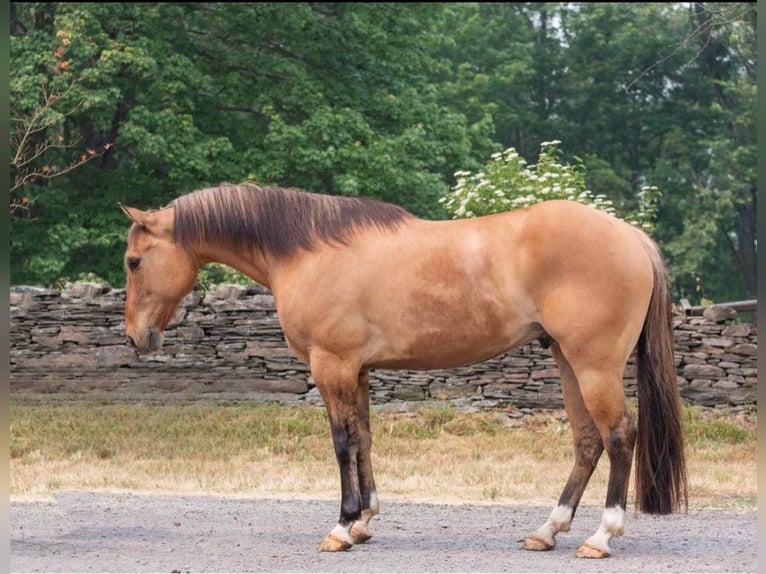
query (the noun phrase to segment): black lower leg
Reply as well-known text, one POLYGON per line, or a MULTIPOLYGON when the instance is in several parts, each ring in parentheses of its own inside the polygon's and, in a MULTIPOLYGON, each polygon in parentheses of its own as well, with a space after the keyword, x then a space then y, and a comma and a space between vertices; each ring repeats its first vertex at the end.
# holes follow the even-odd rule
POLYGON ((372 468, 371 453, 372 439, 371 435, 369 411, 369 372, 362 372, 358 378, 357 405, 357 414, 359 437, 359 447, 357 461, 358 478, 361 497, 362 509, 369 509, 371 504, 371 496, 375 489, 375 485, 372 468))
POLYGON ((333 441, 341 478, 341 508, 339 522, 342 526, 347 526, 360 518, 362 505, 359 486, 357 466, 358 442, 358 433, 355 424, 348 421, 332 425, 333 441))
POLYGON ((598 435, 578 438, 575 442, 575 464, 559 499, 558 504, 572 509, 573 518, 582 496, 603 451, 603 443, 598 435))
POLYGON ((605 504, 607 508, 619 507, 625 510, 627 505, 627 497, 636 433, 635 426, 629 417, 625 416, 620 424, 611 431, 607 438, 607 450, 610 461, 610 471, 605 504))

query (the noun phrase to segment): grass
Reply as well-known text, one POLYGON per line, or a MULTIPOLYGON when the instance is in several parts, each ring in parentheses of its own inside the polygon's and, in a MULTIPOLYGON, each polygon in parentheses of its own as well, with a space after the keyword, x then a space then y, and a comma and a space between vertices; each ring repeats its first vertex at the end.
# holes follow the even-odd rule
MULTIPOLYGON (((134 404, 39 405, 15 404, 11 406, 11 497, 47 496, 56 491, 94 489, 265 496, 339 498, 339 479, 325 410, 309 406, 248 405, 213 405, 157 406, 134 404)), ((571 433, 562 412, 544 413, 515 420, 500 412, 465 413, 446 407, 426 407, 407 414, 384 409, 373 413, 373 460, 380 497, 423 501, 555 504, 572 465, 571 433)), ((691 485, 690 508, 714 507, 755 508, 756 495, 756 412, 733 414, 689 407, 685 412, 687 455, 691 485)), ((583 504, 603 505, 608 475, 608 459, 603 457, 583 498, 583 504)))

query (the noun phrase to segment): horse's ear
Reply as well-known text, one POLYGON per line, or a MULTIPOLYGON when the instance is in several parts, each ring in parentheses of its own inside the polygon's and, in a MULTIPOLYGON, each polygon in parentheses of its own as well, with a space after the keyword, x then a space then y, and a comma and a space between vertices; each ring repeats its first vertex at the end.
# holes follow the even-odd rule
POLYGON ((146 218, 145 217, 145 212, 138 209, 126 206, 120 203, 117 204, 121 209, 133 222, 138 224, 145 227, 146 218))
POLYGON ((172 211, 168 208, 157 210, 145 211, 135 208, 128 207, 118 203, 123 212, 135 223, 151 234, 166 240, 173 241, 173 218, 172 211))

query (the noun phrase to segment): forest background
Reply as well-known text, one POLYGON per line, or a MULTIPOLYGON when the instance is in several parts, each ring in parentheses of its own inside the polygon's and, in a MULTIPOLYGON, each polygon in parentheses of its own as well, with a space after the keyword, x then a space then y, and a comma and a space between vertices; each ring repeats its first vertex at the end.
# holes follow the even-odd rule
POLYGON ((756 297, 756 3, 56 3, 10 3, 11 90, 10 254, 11 284, 60 285, 75 279, 99 278, 119 287, 124 284, 123 255, 128 224, 117 203, 156 209, 183 193, 222 182, 255 181, 263 185, 294 186, 320 193, 373 197, 398 204, 425 218, 448 218, 443 199, 456 184, 455 172, 480 170, 492 155, 512 147, 532 166, 544 142, 559 141, 564 160, 584 169, 588 189, 613 201, 618 214, 637 210, 642 186, 656 186, 660 194, 652 233, 669 261, 674 299, 725 301, 756 297))

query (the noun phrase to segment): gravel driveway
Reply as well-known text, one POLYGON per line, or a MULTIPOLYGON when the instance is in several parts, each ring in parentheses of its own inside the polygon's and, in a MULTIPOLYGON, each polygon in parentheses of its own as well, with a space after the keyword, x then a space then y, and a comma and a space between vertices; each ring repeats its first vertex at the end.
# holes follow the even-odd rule
POLYGON ((613 556, 605 561, 578 560, 573 556, 578 545, 594 531, 600 520, 601 508, 580 507, 570 533, 561 533, 554 551, 537 553, 520 550, 520 540, 546 519, 551 507, 515 505, 445 505, 382 501, 382 513, 373 522, 374 539, 343 554, 318 553, 316 546, 337 520, 337 501, 248 499, 205 496, 150 495, 115 493, 68 492, 55 495, 54 502, 11 502, 10 568, 14 572, 516 572, 756 572, 756 511, 741 512, 710 510, 660 517, 629 513, 625 536, 612 541, 613 556))

